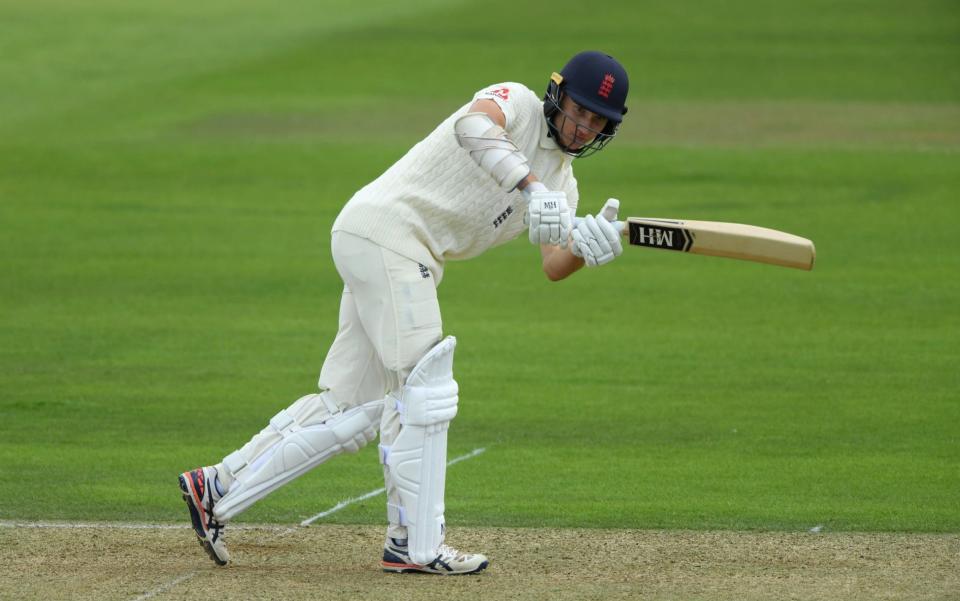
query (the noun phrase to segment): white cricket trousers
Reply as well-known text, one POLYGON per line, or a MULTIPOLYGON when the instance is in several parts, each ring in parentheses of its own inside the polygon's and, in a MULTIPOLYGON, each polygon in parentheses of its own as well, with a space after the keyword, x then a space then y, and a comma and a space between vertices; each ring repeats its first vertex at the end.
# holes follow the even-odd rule
MULTIPOLYGON (((321 369, 319 387, 331 394, 337 405, 346 408, 385 397, 387 392, 400 390, 414 366, 442 337, 442 324, 436 288, 443 274, 440 265, 426 266, 386 249, 366 239, 343 232, 333 232, 332 253, 335 265, 345 284, 341 300, 338 332, 321 369)), ((387 447, 393 444, 401 429, 400 416, 391 398, 387 398, 381 419, 380 444, 387 447)), ((384 464, 384 477, 388 503, 398 507, 402 504, 396 486, 384 464)), ((387 536, 400 539, 407 538, 406 528, 397 522, 395 516, 388 516, 387 536)))
MULTIPOLYGON (((320 395, 307 395, 286 409, 303 424, 322 421, 337 411, 345 411, 355 406, 386 398, 380 424, 380 443, 386 447, 393 444, 401 429, 400 417, 392 397, 397 397, 409 374, 421 358, 442 339, 442 326, 436 288, 443 271, 439 265, 427 266, 402 256, 362 238, 343 232, 333 232, 332 253, 336 267, 344 283, 340 307, 338 332, 323 364, 319 379, 320 395)), ((252 438, 239 452, 247 464, 253 465, 280 441, 280 436, 274 428, 267 426, 252 438)), ((384 465, 388 504, 399 506, 402 500, 384 465)), ((406 538, 406 528, 395 522, 388 525, 387 535, 396 538, 406 538)), ((217 465, 218 473, 224 474, 225 462, 217 465)), ((230 473, 227 484, 233 481, 230 473)))
POLYGON ((338 405, 345 408, 384 397, 386 392, 399 389, 420 358, 442 339, 442 324, 436 288, 443 272, 439 266, 427 266, 402 256, 363 238, 337 230, 332 236, 332 253, 335 265, 345 284, 340 304, 339 329, 321 370, 319 387, 330 392, 338 405))

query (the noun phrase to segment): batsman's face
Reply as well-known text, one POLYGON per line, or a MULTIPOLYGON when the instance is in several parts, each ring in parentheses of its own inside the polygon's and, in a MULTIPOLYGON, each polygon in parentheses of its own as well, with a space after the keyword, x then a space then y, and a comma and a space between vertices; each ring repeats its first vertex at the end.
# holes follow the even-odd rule
POLYGON ((608 119, 583 107, 565 95, 562 99, 560 105, 560 112, 554 116, 556 126, 559 132, 562 144, 572 150, 578 150, 592 141, 606 127, 608 119))

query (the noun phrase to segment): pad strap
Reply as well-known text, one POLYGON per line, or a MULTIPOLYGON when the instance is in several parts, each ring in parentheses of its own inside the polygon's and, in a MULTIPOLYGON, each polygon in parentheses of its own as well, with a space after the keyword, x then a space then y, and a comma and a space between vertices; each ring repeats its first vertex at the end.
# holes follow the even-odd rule
POLYGON ((231 453, 224 458, 223 463, 229 471, 231 476, 235 478, 246 468, 248 464, 239 450, 238 450, 231 453))
POLYGON ((396 524, 402 526, 408 526, 409 524, 406 518, 406 514, 403 506, 387 502, 387 515, 388 521, 392 524, 396 524))
POLYGON ((292 426, 295 426, 297 422, 286 410, 280 410, 275 416, 270 419, 269 424, 276 432, 282 435, 287 429, 293 430, 292 426))

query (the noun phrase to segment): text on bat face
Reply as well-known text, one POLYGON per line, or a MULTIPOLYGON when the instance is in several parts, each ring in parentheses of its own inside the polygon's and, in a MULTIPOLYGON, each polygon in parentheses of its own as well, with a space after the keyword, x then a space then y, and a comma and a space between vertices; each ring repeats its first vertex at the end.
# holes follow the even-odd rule
POLYGON ((672 230, 664 230, 657 228, 646 228, 641 226, 636 229, 637 235, 636 234, 637 243, 641 245, 673 247, 673 236, 675 232, 672 230))

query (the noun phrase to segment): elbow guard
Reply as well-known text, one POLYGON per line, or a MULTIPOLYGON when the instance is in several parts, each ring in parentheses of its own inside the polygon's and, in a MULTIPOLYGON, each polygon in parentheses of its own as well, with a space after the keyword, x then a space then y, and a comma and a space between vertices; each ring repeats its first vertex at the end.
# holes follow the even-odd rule
POLYGON ((454 125, 455 135, 460 146, 469 152, 474 161, 486 172, 491 175, 501 188, 511 192, 530 172, 527 159, 508 136, 505 130, 496 124, 487 114, 480 112, 472 112, 464 115, 457 119, 454 125))

